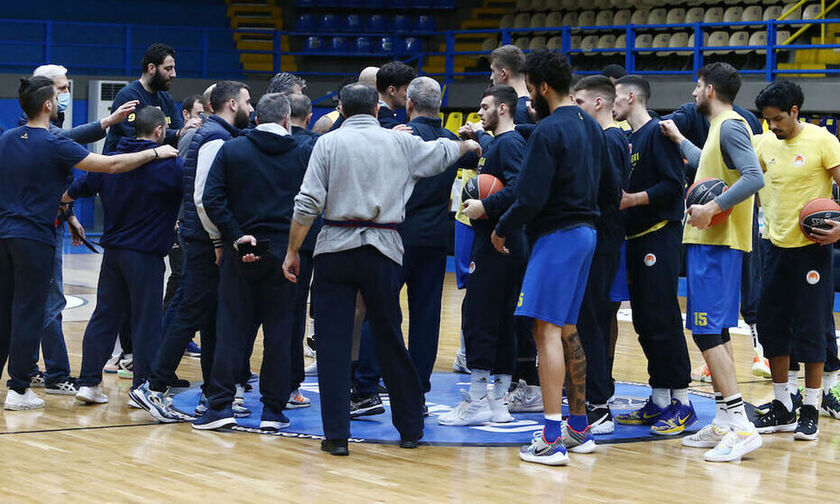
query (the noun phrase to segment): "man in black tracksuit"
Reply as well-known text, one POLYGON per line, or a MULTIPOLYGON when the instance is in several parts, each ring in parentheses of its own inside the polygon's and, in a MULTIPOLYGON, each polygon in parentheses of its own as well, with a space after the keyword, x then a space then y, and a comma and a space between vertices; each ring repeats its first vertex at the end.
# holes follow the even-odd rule
POLYGON ((241 363, 241 352, 250 339, 252 328, 263 324, 264 352, 260 377, 263 410, 260 429, 274 431, 290 425, 283 413, 290 391, 289 359, 292 316, 295 286, 284 278, 282 270, 295 197, 303 179, 312 147, 312 143, 300 143, 289 134, 289 102, 282 94, 274 93, 262 97, 257 108, 257 129, 222 146, 211 168, 202 199, 210 217, 220 230, 225 249, 222 259, 219 288, 218 339, 210 385, 207 389, 210 409, 192 425, 197 429, 215 429, 236 424, 231 407, 241 363), (268 251, 249 253, 242 247, 267 243, 268 251))

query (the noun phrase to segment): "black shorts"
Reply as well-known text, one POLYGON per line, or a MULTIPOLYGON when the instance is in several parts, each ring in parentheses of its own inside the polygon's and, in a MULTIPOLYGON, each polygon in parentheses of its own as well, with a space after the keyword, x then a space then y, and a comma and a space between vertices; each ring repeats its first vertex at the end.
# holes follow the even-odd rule
POLYGON ((826 362, 826 332, 830 330, 827 325, 832 316, 834 291, 832 271, 832 246, 812 245, 794 248, 782 248, 768 243, 762 266, 763 274, 757 320, 759 338, 767 358, 794 354, 799 362, 826 362))

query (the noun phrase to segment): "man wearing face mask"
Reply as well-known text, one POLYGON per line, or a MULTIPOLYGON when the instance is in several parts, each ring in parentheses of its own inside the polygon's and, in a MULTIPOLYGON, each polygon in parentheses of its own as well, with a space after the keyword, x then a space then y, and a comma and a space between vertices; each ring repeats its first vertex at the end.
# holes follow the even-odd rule
MULTIPOLYGON (((71 377, 68 357, 62 329, 62 311, 66 304, 63 292, 62 271, 62 256, 64 236, 64 223, 66 222, 73 237, 73 243, 79 246, 84 235, 84 229, 75 215, 72 204, 63 205, 56 220, 57 232, 52 278, 47 300, 47 307, 44 330, 41 336, 41 341, 46 370, 42 372, 35 365, 31 378, 31 386, 44 387, 47 394, 71 395, 77 392, 74 381, 71 377)), ((33 77, 45 77, 52 80, 56 88, 58 109, 57 119, 49 124, 49 132, 56 136, 68 138, 82 144, 92 143, 104 137, 108 127, 123 120, 126 116, 134 111, 137 101, 126 102, 108 117, 69 129, 63 129, 64 113, 71 101, 70 85, 66 75, 68 70, 63 66, 51 64, 37 67, 33 73, 33 77)), ((22 113, 18 126, 26 125, 28 119, 26 113, 22 113)), ((67 182, 68 187, 72 180, 71 175, 67 182)))
MULTIPOLYGON (((122 104, 134 100, 138 101, 138 108, 152 106, 160 108, 165 114, 167 126, 165 143, 177 147, 178 140, 185 131, 200 126, 200 119, 191 119, 184 124, 173 99, 168 91, 170 87, 172 79, 176 78, 175 65, 175 50, 167 45, 156 43, 147 48, 142 62, 143 72, 140 78, 121 89, 113 101, 113 107, 119 108, 122 104)), ((135 115, 128 115, 127 120, 114 125, 108 133, 103 150, 105 154, 109 153, 114 150, 122 137, 133 137, 135 115)))

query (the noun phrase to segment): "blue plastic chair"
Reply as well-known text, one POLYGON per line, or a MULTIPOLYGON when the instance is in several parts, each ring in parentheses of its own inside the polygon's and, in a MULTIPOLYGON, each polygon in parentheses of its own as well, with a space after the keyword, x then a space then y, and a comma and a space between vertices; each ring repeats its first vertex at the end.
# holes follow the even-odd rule
POLYGON ((367 22, 367 32, 382 32, 387 30, 387 18, 383 15, 375 14, 368 17, 367 22))
POLYGON ((822 127, 824 127, 835 136, 839 135, 838 134, 838 118, 834 117, 822 117, 819 124, 822 127))
POLYGON ((308 37, 305 42, 304 46, 306 51, 317 52, 322 51, 325 47, 324 39, 321 37, 308 37))
POLYGON ((344 37, 332 37, 330 44, 330 50, 333 52, 348 52, 350 47, 348 39, 344 37))
POLYGON ((360 15, 354 14, 349 14, 344 19, 343 28, 345 32, 357 33, 362 31, 362 19, 360 15))
POLYGON ((385 36, 380 38, 378 42, 378 49, 383 52, 390 53, 394 51, 394 46, 392 37, 385 36))
POLYGON ((416 30, 421 31, 434 31, 436 26, 434 17, 426 15, 422 15, 417 17, 415 25, 416 30))
POLYGON ((411 38, 406 38, 404 42, 405 46, 405 50, 410 53, 419 53, 423 51, 422 41, 418 38, 410 37, 411 38))
POLYGON ((321 21, 320 28, 323 31, 333 32, 338 30, 338 26, 339 24, 337 16, 332 14, 327 14, 322 17, 321 21))
POLYGON ((357 37, 354 42, 354 51, 358 53, 371 53, 375 52, 374 44, 370 38, 366 37, 357 37))
POLYGON ((391 25, 394 30, 400 32, 406 32, 411 31, 412 25, 411 18, 407 16, 403 15, 395 15, 392 20, 392 24, 391 25))
POLYGON ((303 14, 298 17, 296 26, 298 31, 314 31, 316 27, 316 19, 314 15, 310 14, 303 14))

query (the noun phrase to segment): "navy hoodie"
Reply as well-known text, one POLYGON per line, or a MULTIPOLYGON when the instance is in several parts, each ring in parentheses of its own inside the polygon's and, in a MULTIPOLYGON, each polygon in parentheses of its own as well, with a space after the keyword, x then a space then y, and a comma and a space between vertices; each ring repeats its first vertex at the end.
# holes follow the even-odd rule
POLYGON ((202 200, 208 215, 218 228, 224 241, 232 243, 241 236, 249 234, 260 240, 272 241, 282 248, 287 244, 294 206, 294 198, 299 192, 312 150, 312 143, 302 143, 290 135, 281 136, 264 130, 255 129, 242 136, 228 141, 221 148, 210 169, 202 200))
MULTIPOLYGON (((75 180, 67 191, 69 196, 74 199, 99 195, 104 209, 104 230, 100 242, 103 247, 124 249, 164 256, 168 254, 175 237, 174 229, 182 198, 183 161, 178 157, 154 160, 132 171, 118 174, 87 173, 75 180)), ((157 146, 154 142, 125 137, 120 140, 113 154, 138 152, 157 146)))
MULTIPOLYGON (((165 143, 177 147, 177 133, 183 126, 183 120, 173 99, 168 91, 159 91, 152 94, 144 89, 139 79, 122 88, 113 101, 112 110, 117 110, 122 104, 132 100, 139 100, 138 109, 148 106, 159 107, 165 113, 167 124, 167 130, 165 143)), ((121 138, 130 138, 135 136, 134 125, 135 115, 133 112, 123 121, 114 125, 109 128, 103 149, 103 153, 108 154, 114 150, 121 138)))

